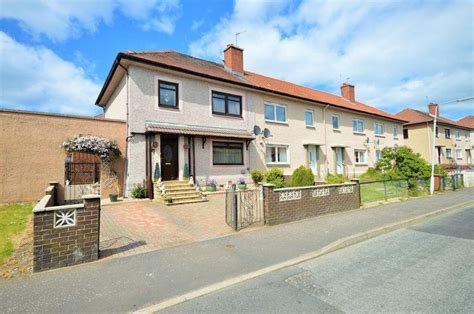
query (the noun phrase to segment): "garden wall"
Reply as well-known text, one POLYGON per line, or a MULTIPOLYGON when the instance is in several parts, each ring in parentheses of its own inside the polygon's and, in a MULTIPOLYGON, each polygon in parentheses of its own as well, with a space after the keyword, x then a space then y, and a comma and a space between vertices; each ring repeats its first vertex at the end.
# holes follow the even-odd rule
POLYGON ((351 210, 359 208, 360 203, 359 194, 359 185, 356 183, 345 183, 343 184, 332 184, 306 187, 296 188, 286 188, 274 189, 274 185, 264 185, 264 215, 266 224, 273 225, 294 221, 335 212, 351 210))
MULTIPOLYGON (((35 201, 40 199, 49 181, 59 181, 58 198, 62 198, 64 194, 65 159, 66 155, 64 151, 60 146, 65 140, 79 134, 86 135, 94 135, 108 138, 117 142, 123 156, 125 152, 125 142, 126 126, 124 121, 98 119, 91 117, 86 117, 1 109, 0 114, 0 203, 4 203, 24 201, 35 201)), ((120 187, 123 187, 124 167, 124 156, 113 162, 113 168, 118 174, 120 187)), ((110 191, 101 190, 102 197, 106 197, 110 191)))

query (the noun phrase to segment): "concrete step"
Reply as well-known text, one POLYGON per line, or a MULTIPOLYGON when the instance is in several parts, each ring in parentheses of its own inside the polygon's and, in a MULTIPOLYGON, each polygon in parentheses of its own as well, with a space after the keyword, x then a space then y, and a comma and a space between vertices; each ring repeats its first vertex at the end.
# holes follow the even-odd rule
POLYGON ((202 194, 199 192, 194 190, 192 191, 186 191, 172 192, 168 192, 168 191, 164 194, 171 197, 180 196, 195 195, 199 196, 202 194))
POLYGON ((182 192, 189 191, 196 191, 196 189, 194 187, 190 186, 184 186, 182 187, 174 187, 166 188, 165 186, 165 193, 182 192))
POLYGON ((195 199, 199 199, 203 197, 199 194, 194 194, 196 195, 189 195, 175 196, 165 195, 164 198, 168 198, 173 200, 182 200, 195 199))
POLYGON ((200 198, 202 199, 190 200, 177 200, 172 203, 166 203, 166 205, 173 205, 188 204, 193 203, 206 202, 209 200, 205 199, 200 198))

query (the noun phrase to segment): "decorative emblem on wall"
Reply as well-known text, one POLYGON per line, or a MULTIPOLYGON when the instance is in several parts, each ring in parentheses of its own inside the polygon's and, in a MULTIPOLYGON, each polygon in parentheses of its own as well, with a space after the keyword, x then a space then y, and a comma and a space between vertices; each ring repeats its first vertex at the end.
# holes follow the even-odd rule
POLYGON ((291 191, 279 192, 279 200, 280 202, 285 201, 289 201, 301 199, 301 190, 295 190, 291 191))
POLYGON ((312 190, 312 197, 319 197, 328 196, 330 195, 330 191, 329 188, 318 188, 320 189, 316 189, 312 190))
POLYGON ((346 194, 353 193, 353 187, 352 185, 350 186, 343 186, 339 188, 339 194, 346 194))
POLYGON ((76 211, 77 210, 74 209, 70 210, 56 211, 54 217, 54 228, 66 227, 73 226, 76 224, 76 211))

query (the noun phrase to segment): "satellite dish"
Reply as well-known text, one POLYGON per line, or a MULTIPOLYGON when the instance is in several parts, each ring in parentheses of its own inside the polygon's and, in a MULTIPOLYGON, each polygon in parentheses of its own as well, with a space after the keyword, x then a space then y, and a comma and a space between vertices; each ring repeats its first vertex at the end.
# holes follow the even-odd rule
POLYGON ((263 131, 263 134, 264 138, 268 138, 271 137, 271 133, 269 129, 267 128, 266 127, 263 131))
POLYGON ((257 125, 256 124, 253 128, 253 133, 256 135, 260 135, 261 133, 261 128, 257 125))

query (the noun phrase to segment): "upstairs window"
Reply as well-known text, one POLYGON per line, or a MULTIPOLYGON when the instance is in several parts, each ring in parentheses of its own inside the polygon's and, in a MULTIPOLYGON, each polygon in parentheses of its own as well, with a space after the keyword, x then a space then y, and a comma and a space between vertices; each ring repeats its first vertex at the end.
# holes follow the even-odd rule
POLYGON ((353 132, 356 133, 364 133, 365 129, 364 122, 362 119, 354 119, 352 120, 353 128, 353 132))
POLYGON ((452 159, 452 150, 448 148, 446 148, 446 158, 448 159, 452 159))
POLYGON ((458 139, 458 141, 461 137, 460 131, 458 130, 456 130, 455 133, 455 139, 458 139))
POLYGON ((287 119, 287 114, 286 110, 287 110, 285 106, 272 103, 265 103, 265 120, 271 122, 277 122, 286 123, 287 119))
POLYGON ((159 80, 158 82, 159 86, 158 96, 159 100, 159 106, 161 107, 178 108, 178 84, 159 80))
POLYGON ((332 117, 332 123, 333 129, 338 130, 340 129, 339 115, 335 114, 332 117))
POLYGON ((398 128, 399 127, 395 126, 393 128, 393 136, 394 138, 398 138, 398 128))
POLYGON ((463 158, 462 155, 462 149, 456 149, 456 157, 459 161, 460 160, 463 158))
POLYGON ((213 91, 212 94, 212 112, 213 114, 233 116, 240 117, 242 116, 242 97, 213 91))
POLYGON ((381 150, 376 150, 375 153, 375 157, 376 161, 380 160, 381 158, 381 150))
POLYGON ((445 133, 445 137, 446 139, 450 139, 451 135, 450 137, 450 129, 448 128, 446 128, 444 129, 445 133))
POLYGON ((437 126, 435 130, 436 138, 440 137, 439 136, 439 129, 437 126))
POLYGON ((403 137, 404 139, 408 139, 409 138, 408 133, 408 129, 404 129, 403 132, 403 137))
POLYGON ((307 127, 314 127, 314 112, 311 110, 306 110, 305 113, 305 123, 307 127))
POLYGON ((287 164, 289 163, 288 158, 288 147, 286 146, 267 146, 265 159, 267 164, 287 164))
POLYGON ((243 143, 227 142, 213 142, 213 165, 243 165, 243 143))
POLYGON ((374 131, 376 136, 383 136, 384 132, 384 125, 380 123, 375 123, 374 126, 374 131))

